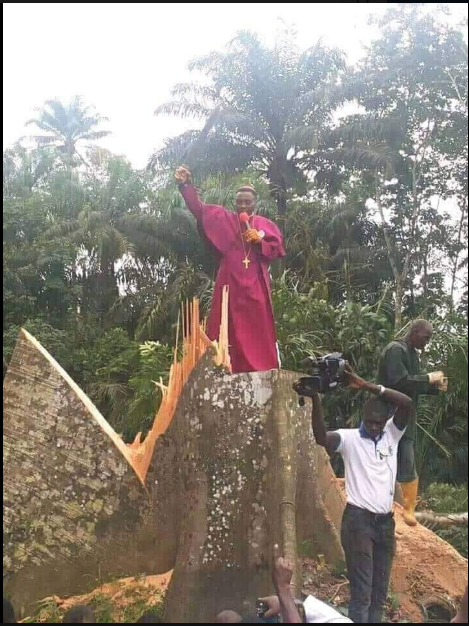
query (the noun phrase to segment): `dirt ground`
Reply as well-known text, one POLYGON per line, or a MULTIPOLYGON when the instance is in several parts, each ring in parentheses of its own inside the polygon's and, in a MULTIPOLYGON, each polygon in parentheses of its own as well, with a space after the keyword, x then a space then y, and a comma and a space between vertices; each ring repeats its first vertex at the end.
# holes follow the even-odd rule
POLYGON ((440 538, 433 532, 421 525, 411 529, 404 523, 402 515, 402 507, 396 504, 396 519, 397 551, 392 580, 392 586, 394 593, 398 596, 401 606, 405 613, 409 615, 412 622, 422 621, 421 605, 436 599, 445 600, 456 607, 464 592, 468 578, 468 562, 452 546, 440 538))

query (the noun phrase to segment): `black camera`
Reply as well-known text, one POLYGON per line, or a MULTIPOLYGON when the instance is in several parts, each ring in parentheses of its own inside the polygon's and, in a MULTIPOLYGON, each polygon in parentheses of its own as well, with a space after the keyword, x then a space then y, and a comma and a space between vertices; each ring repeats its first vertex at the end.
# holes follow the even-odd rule
POLYGON ((317 393, 324 394, 335 390, 342 385, 347 384, 346 361, 341 353, 333 353, 320 358, 312 357, 308 357, 299 364, 311 375, 301 378, 294 386, 295 390, 301 398, 310 397, 317 393))
POLYGON ((269 609, 268 605, 260 600, 256 601, 256 613, 258 618, 262 620, 266 623, 279 623, 278 615, 270 618, 266 618, 265 616, 269 609))

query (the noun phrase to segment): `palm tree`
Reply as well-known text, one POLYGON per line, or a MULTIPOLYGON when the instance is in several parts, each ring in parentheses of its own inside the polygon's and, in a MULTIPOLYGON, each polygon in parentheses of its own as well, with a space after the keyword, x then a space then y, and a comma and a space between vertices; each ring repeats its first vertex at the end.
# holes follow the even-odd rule
POLYGON ((54 147, 64 158, 67 168, 71 168, 78 156, 79 160, 83 160, 76 147, 80 142, 87 141, 93 142, 108 136, 111 132, 97 128, 104 122, 108 122, 107 118, 101 116, 95 112, 92 107, 85 105, 79 96, 75 96, 68 104, 64 104, 58 99, 47 100, 44 106, 37 109, 38 116, 28 121, 26 125, 34 125, 46 134, 33 136, 32 138, 40 148, 47 147, 54 147))
MULTIPOLYGON (((202 131, 190 131, 167 141, 165 146, 151 157, 149 167, 156 170, 174 167, 176 163, 187 162, 201 176, 216 172, 240 172, 249 166, 269 181, 271 193, 276 201, 280 219, 286 219, 288 193, 292 191, 304 196, 310 181, 311 154, 320 153, 322 162, 328 162, 335 156, 327 141, 333 124, 332 115, 353 93, 348 83, 343 55, 338 50, 326 48, 321 42, 301 54, 296 48, 290 37, 282 36, 272 49, 263 46, 257 36, 248 32, 241 32, 229 45, 225 53, 214 52, 191 63, 188 69, 200 71, 211 80, 211 84, 188 83, 177 85, 173 91, 173 100, 157 108, 154 114, 162 114, 194 117, 206 121, 202 131)), ((370 155, 370 147, 353 145, 352 159, 364 159, 370 155)), ((316 158, 315 171, 320 169, 322 163, 316 158)), ((371 155, 374 159, 378 152, 375 148, 371 155)))
POLYGON ((279 215, 285 216, 287 193, 292 187, 305 187, 307 180, 302 168, 301 148, 316 146, 320 134, 324 129, 335 106, 334 98, 329 99, 323 94, 330 89, 331 96, 338 74, 344 70, 344 61, 340 52, 327 49, 321 43, 300 55, 288 37, 271 49, 264 47, 256 35, 242 31, 231 43, 225 53, 212 53, 191 63, 190 70, 198 70, 212 79, 210 86, 192 83, 178 85, 173 89, 174 100, 159 107, 154 113, 197 117, 208 121, 200 132, 189 132, 167 142, 164 148, 152 155, 150 167, 172 166, 179 160, 199 164, 198 170, 201 175, 214 171, 229 172, 241 171, 249 165, 269 180, 271 191, 277 202, 279 215))

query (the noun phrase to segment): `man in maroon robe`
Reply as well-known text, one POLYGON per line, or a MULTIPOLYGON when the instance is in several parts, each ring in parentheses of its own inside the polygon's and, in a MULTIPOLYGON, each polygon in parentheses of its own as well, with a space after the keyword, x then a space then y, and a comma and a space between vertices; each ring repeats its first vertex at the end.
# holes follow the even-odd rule
POLYGON ((187 206, 197 220, 199 230, 214 252, 219 263, 211 312, 208 323, 207 335, 213 340, 218 339, 221 320, 223 288, 229 286, 229 343, 233 373, 264 371, 280 368, 271 295, 269 268, 271 262, 285 256, 281 233, 276 225, 264 217, 255 214, 256 191, 249 186, 240 188, 236 195, 236 214, 220 206, 203 204, 191 182, 191 173, 184 165, 176 170, 176 179, 187 206), (240 216, 249 220, 245 222, 240 221, 240 216))

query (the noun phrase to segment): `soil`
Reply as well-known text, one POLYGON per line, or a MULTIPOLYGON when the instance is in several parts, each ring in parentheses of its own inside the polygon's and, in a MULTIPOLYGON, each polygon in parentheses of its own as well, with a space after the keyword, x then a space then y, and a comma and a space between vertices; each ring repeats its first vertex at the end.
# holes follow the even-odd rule
POLYGON ((439 537, 435 533, 421 525, 414 528, 408 526, 403 522, 403 508, 396 504, 396 519, 397 553, 393 572, 392 583, 393 590, 398 597, 402 608, 412 622, 423 622, 422 605, 437 602, 441 599, 444 604, 450 603, 453 607, 457 606, 466 588, 468 576, 467 561, 449 544, 439 537))

